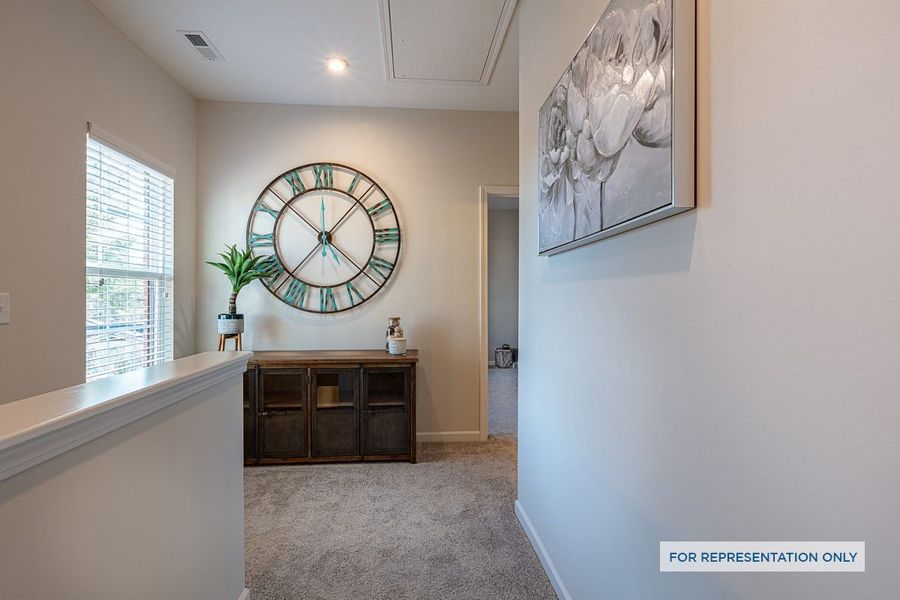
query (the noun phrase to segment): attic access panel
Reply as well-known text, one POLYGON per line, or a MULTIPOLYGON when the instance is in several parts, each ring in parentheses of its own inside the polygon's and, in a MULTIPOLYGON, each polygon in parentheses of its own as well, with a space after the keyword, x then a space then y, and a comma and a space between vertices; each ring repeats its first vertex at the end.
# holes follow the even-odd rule
POLYGON ((444 0, 381 0, 380 4, 387 76, 389 81, 488 85, 515 8, 517 0, 455 0, 451 3, 444 0))

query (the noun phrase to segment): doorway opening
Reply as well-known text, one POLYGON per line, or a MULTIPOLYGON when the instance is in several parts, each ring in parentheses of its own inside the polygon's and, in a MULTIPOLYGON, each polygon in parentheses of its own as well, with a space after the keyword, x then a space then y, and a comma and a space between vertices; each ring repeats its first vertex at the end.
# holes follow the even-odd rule
POLYGON ((517 369, 518 351, 518 294, 519 208, 518 187, 481 187, 481 343, 482 347, 481 382, 481 437, 517 437, 518 373, 517 369))

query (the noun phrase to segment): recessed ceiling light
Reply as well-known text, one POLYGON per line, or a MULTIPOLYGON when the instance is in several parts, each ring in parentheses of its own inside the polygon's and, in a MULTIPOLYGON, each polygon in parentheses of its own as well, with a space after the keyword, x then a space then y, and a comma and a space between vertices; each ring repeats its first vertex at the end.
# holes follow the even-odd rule
POLYGON ((327 60, 327 65, 329 70, 333 72, 343 72, 350 66, 347 60, 341 57, 332 57, 327 60))

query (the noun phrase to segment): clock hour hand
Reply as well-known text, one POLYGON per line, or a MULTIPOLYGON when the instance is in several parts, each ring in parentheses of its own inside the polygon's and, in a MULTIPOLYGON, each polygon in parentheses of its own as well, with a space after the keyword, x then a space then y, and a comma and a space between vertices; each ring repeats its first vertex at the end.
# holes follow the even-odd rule
POLYGON ((325 216, 324 197, 322 197, 320 203, 321 225, 321 229, 320 238, 322 242, 322 257, 326 257, 326 249, 328 245, 325 226, 325 216))
POLYGON ((337 264, 340 264, 340 261, 335 251, 333 246, 329 243, 326 242, 326 245, 332 256, 334 260, 337 264))
POLYGON ((325 214, 324 197, 322 197, 320 202, 321 224, 321 238, 323 246, 322 251, 322 256, 326 257, 326 249, 330 251, 332 256, 338 265, 340 262, 335 251, 327 239, 327 236, 325 222, 325 214))

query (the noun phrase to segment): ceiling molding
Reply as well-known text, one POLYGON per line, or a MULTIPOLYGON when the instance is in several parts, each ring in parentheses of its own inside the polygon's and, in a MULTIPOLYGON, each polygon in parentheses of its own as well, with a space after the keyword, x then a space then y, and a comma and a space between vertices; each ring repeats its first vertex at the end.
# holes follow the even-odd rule
POLYGON ((499 18, 486 59, 480 80, 476 81, 466 81, 442 79, 402 78, 396 77, 394 64, 390 0, 379 0, 379 9, 384 57, 386 78, 388 82, 415 83, 472 86, 485 86, 489 85, 495 67, 517 5, 518 0, 505 0, 499 18))
POLYGON ((487 59, 482 77, 482 85, 488 85, 496 65, 499 54, 506 37, 518 0, 506 0, 494 36, 491 47, 488 53, 487 59))

